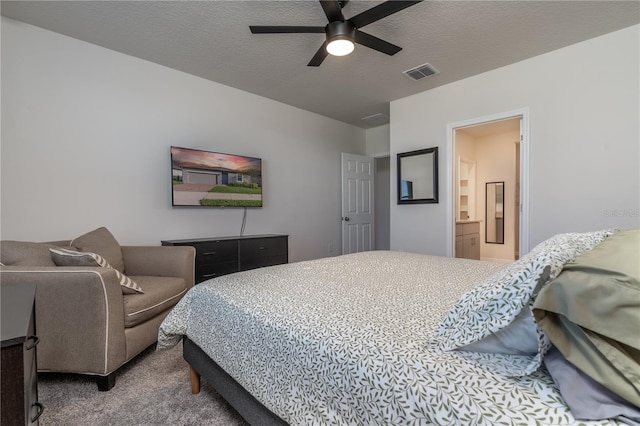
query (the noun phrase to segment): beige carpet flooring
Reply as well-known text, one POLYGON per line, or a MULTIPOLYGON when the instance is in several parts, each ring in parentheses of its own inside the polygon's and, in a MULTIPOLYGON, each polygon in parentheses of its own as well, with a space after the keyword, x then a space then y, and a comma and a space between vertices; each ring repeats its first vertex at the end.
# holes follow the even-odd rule
POLYGON ((122 368, 116 377, 116 386, 108 392, 98 392, 94 379, 88 376, 52 373, 39 373, 39 399, 46 407, 40 419, 40 426, 71 425, 181 425, 246 426, 246 422, 203 380, 200 393, 196 395, 191 394, 188 366, 182 357, 182 344, 169 350, 157 352, 154 347, 148 349, 122 368))

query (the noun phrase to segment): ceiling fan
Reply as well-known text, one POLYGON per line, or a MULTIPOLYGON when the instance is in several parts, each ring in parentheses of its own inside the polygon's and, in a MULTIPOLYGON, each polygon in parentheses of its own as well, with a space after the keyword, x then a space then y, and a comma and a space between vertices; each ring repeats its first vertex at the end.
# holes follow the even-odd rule
POLYGON ((351 53, 354 49, 354 43, 360 44, 391 56, 399 52, 402 48, 359 30, 363 27, 422 1, 423 0, 407 1, 393 0, 384 2, 353 17, 345 20, 342 9, 349 0, 319 0, 329 23, 325 26, 249 26, 252 34, 299 33, 325 33, 326 37, 325 41, 307 65, 310 66, 319 67, 328 54, 343 56, 351 53))

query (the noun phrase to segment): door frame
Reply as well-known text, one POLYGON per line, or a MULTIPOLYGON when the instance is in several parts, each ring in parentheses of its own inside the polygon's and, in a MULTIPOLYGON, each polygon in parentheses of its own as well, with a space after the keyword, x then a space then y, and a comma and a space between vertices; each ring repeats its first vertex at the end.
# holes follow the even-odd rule
POLYGON ((529 107, 519 109, 447 124, 447 156, 449 160, 446 164, 446 193, 450 195, 450 199, 446 206, 447 213, 446 220, 446 252, 450 256, 455 256, 455 239, 454 224, 456 199, 454 190, 455 150, 455 133, 456 129, 483 124, 494 121, 517 118, 521 118, 520 165, 520 202, 519 253, 522 258, 529 250, 529 161, 529 138, 530 128, 529 107))

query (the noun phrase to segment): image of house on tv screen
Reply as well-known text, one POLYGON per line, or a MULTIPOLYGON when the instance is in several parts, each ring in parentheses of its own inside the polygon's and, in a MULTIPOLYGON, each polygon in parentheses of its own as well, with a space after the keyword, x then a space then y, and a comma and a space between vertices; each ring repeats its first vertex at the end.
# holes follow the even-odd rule
POLYGON ((249 207, 262 207, 262 163, 260 158, 251 157, 175 147, 171 147, 172 187, 172 205, 177 206, 249 207))

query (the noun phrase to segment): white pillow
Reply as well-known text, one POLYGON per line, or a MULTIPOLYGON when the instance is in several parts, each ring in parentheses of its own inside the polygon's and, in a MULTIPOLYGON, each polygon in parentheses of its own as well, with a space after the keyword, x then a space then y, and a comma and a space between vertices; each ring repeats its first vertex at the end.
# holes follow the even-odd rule
MULTIPOLYGON (((531 311, 533 302, 537 293, 545 284, 559 275, 565 263, 590 250, 617 230, 603 230, 594 232, 558 234, 539 244, 526 255, 463 295, 449 313, 435 335, 444 350, 471 350, 476 342, 482 342, 479 347, 485 352, 518 356, 519 362, 511 362, 509 356, 499 357, 505 361, 497 367, 495 358, 485 364, 486 368, 510 376, 521 376, 529 374, 538 369, 542 362, 544 354, 550 346, 549 340, 534 322, 531 311), (509 349, 505 350, 504 342, 495 336, 500 332, 503 337, 521 335, 521 340, 509 338, 509 349), (530 329, 535 326, 535 335, 530 329), (514 322, 517 317, 523 320, 514 322), (521 354, 527 354, 524 359, 521 354)), ((488 357, 473 357, 479 360, 484 360, 488 357)))
POLYGON ((137 283, 132 280, 113 267, 101 256, 97 254, 89 252, 79 252, 60 248, 60 249, 49 248, 52 259, 57 266, 96 266, 109 268, 114 270, 121 286, 123 294, 140 294, 144 292, 137 283))

